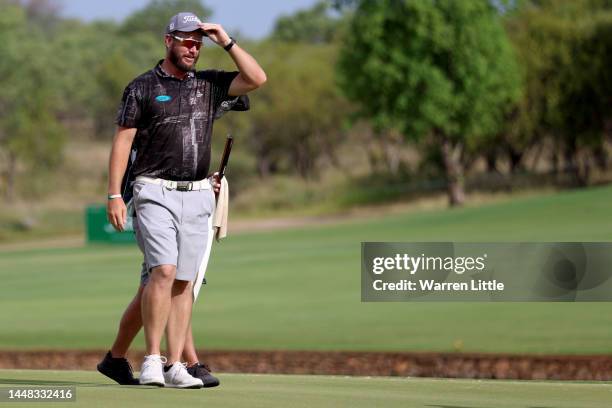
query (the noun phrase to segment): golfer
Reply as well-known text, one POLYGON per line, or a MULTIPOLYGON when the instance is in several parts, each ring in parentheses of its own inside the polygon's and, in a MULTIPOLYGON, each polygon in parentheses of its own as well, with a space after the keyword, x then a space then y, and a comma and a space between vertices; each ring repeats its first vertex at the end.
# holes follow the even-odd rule
MULTIPOLYGON (((136 385, 140 382, 134 378, 132 368, 126 357, 129 347, 142 327, 142 315, 141 310, 142 294, 149 278, 149 269, 143 261, 140 276, 140 284, 135 295, 126 308, 119 323, 119 328, 112 346, 97 367, 98 371, 121 385, 136 385)), ((201 379, 205 388, 218 386, 220 382, 218 378, 212 375, 209 365, 200 362, 196 351, 190 323, 186 338, 182 356, 189 374, 197 378, 201 379)), ((230 111, 246 111, 250 109, 250 101, 247 95, 229 97, 222 102, 214 117, 218 119, 230 111)), ((133 146, 129 159, 127 168, 122 183, 123 200, 127 203, 132 199, 132 189, 133 177, 132 168, 138 150, 133 146)), ((200 267, 203 281, 207 263, 203 262, 200 267)), ((138 239, 138 244, 144 255, 144 246, 141 239, 138 239)), ((194 289, 194 302, 198 292, 194 289)), ((206 248, 209 256, 210 245, 206 248)), ((218 187, 213 188, 217 193, 218 187)))
POLYGON ((133 186, 136 221, 134 228, 144 252, 148 281, 142 293, 142 321, 145 333, 146 353, 139 379, 140 384, 189 388, 203 387, 202 381, 190 375, 180 360, 189 327, 193 300, 191 286, 203 261, 212 236, 210 219, 215 205, 215 190, 220 186, 217 180, 213 184, 207 176, 210 166, 212 129, 215 111, 228 96, 243 95, 265 84, 266 76, 259 64, 230 37, 219 24, 203 23, 193 13, 183 12, 172 17, 167 27, 165 36, 166 56, 151 70, 134 79, 125 89, 117 119, 118 128, 113 141, 109 166, 108 219, 117 230, 122 231, 127 218, 127 210, 120 193, 121 182, 133 141, 138 152, 133 168, 136 181, 133 186), (239 70, 228 72, 212 70, 194 71, 204 35, 227 51, 239 70), (168 358, 161 356, 160 345, 165 330, 168 358))

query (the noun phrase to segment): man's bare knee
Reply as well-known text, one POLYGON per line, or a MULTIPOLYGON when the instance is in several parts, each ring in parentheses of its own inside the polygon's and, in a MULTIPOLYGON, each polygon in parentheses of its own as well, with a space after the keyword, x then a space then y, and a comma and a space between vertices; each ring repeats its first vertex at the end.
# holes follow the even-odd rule
POLYGON ((150 280, 153 281, 162 281, 171 283, 174 279, 176 274, 176 266, 172 265, 160 265, 151 269, 151 273, 150 280))

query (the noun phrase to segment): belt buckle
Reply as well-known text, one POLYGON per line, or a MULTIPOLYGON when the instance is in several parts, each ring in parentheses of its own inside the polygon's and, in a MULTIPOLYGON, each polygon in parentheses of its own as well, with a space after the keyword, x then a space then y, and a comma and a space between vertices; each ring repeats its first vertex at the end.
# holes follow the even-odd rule
POLYGON ((193 186, 192 182, 188 181, 177 181, 177 188, 176 186, 177 191, 191 191, 193 186))

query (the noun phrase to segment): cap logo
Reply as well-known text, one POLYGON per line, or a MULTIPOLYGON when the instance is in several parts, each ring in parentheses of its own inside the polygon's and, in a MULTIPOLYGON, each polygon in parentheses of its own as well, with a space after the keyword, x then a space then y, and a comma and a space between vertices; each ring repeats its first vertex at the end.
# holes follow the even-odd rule
POLYGON ((192 16, 183 16, 183 22, 185 23, 189 22, 193 22, 200 23, 201 22, 197 16, 196 16, 190 15, 192 16))

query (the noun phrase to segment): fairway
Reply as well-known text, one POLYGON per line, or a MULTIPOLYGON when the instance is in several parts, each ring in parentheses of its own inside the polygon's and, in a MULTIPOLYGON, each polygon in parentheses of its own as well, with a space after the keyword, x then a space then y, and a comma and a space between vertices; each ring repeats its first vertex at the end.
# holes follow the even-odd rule
MULTIPOLYGON (((386 407, 488 408, 521 407, 590 408, 609 407, 609 402, 612 398, 612 383, 580 383, 493 381, 434 379, 302 376, 224 374, 220 376, 222 384, 219 388, 194 390, 160 389, 151 387, 123 386, 114 385, 96 372, 78 371, 50 371, 0 370, 0 387, 33 385, 38 386, 76 386, 76 403, 56 404, 52 406, 81 407, 102 407, 111 406, 150 407, 189 406, 282 408, 287 407, 386 407)), ((1 406, 25 406, 22 404, 6 404, 1 406)))
MULTIPOLYGON (((193 318, 196 344, 199 348, 244 349, 427 351, 451 351, 557 353, 579 354, 612 352, 612 303, 361 303, 360 298, 360 241, 612 241, 612 187, 559 193, 461 209, 415 212, 355 222, 261 233, 230 234, 224 242, 214 245, 207 276, 208 281, 195 308, 193 318)), ((0 349, 107 349, 112 342, 120 316, 138 286, 141 256, 136 247, 129 246, 89 246, 84 248, 27 250, 0 253, 0 275, 3 290, 0 299, 0 325, 5 328, 0 334, 0 349)), ((143 349, 143 342, 140 336, 134 347, 143 349)))

